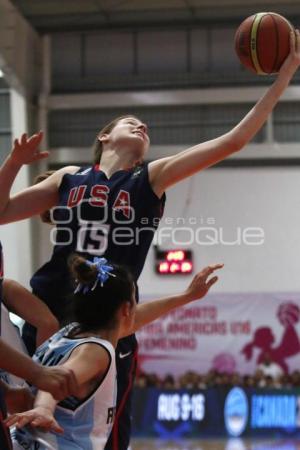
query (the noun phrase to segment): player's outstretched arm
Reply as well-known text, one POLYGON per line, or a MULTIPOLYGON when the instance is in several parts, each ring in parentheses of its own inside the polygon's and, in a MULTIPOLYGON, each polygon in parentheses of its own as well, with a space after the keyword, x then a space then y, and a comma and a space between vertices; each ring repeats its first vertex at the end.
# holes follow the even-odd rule
POLYGON ((53 367, 39 366, 42 370, 40 371, 42 378, 38 379, 35 377, 33 384, 37 386, 40 390, 50 392, 56 399, 60 400, 69 395, 79 396, 80 389, 86 385, 90 381, 96 378, 100 379, 106 371, 110 362, 108 354, 101 346, 91 343, 81 344, 81 345, 74 349, 70 357, 63 363, 53 367), (55 391, 55 394, 52 386, 54 375, 60 376, 62 379, 62 374, 69 374, 73 374, 72 385, 62 385, 61 392, 55 391))
POLYGON ((190 284, 184 293, 157 300, 144 303, 137 305, 136 315, 133 332, 137 331, 140 328, 166 314, 176 308, 196 300, 203 298, 209 290, 218 280, 218 276, 212 276, 216 270, 223 268, 223 264, 214 264, 216 265, 211 265, 205 268, 195 276, 190 284))
POLYGON ((24 287, 14 280, 5 278, 3 281, 3 302, 9 311, 14 313, 33 326, 37 328, 37 334, 36 343, 38 347, 40 345, 56 332, 59 328, 59 323, 46 304, 43 302, 24 287))
POLYGON ((16 350, 0 338, 0 354, 1 368, 6 371, 26 380, 40 389, 49 391, 56 398, 60 400, 70 395, 74 395, 78 389, 77 381, 72 370, 65 367, 56 367, 50 368, 41 366, 37 364, 28 356, 16 350))
POLYGON ((8 411, 11 415, 12 414, 25 411, 32 408, 34 403, 34 396, 28 386, 13 386, 8 384, 2 380, 0 380, 0 386, 4 394, 5 403, 8 411))
MULTIPOLYGON (((110 363, 108 353, 101 347, 92 343, 87 343, 79 346, 73 351, 69 359, 56 369, 63 368, 71 370, 76 378, 78 385, 78 391, 73 393, 78 397, 80 392, 83 397, 87 394, 79 390, 90 381, 96 378, 99 379, 105 374, 110 363)), ((16 426, 20 428, 26 425, 42 428, 46 431, 63 432, 63 430, 54 419, 54 413, 57 402, 49 392, 39 391, 36 398, 33 409, 22 413, 15 414, 8 418, 5 422, 7 426, 16 426)), ((44 367, 44 369, 52 370, 55 368, 48 368, 44 367)))
POLYGON ((188 177, 209 166, 216 164, 235 152, 241 150, 255 135, 261 128, 274 108, 283 92, 287 87, 289 83, 300 64, 300 40, 299 29, 295 33, 291 31, 291 48, 290 53, 282 66, 278 75, 275 81, 266 93, 240 122, 240 123, 227 133, 215 139, 199 144, 171 157, 160 159, 149 164, 149 172, 150 182, 156 194, 160 197, 165 190, 179 181, 188 177))
POLYGON ((73 173, 79 168, 74 166, 66 167, 57 171, 51 176, 37 185, 30 187, 11 197, 10 192, 15 179, 21 168, 24 165, 30 164, 45 158, 48 156, 48 152, 39 152, 38 148, 43 136, 42 131, 29 137, 24 133, 20 139, 15 140, 11 152, 4 162, 0 169, 0 224, 12 222, 24 219, 41 213, 46 210, 51 208, 57 204, 58 200, 58 188, 60 184, 62 176, 66 173, 73 173))
POLYGON ((36 398, 34 408, 24 412, 18 413, 13 414, 5 420, 5 424, 9 427, 14 426, 18 428, 21 428, 27 425, 40 428, 44 431, 52 431, 58 433, 63 433, 63 429, 54 418, 54 413, 57 402, 52 396, 52 395, 46 392, 39 391, 36 398))

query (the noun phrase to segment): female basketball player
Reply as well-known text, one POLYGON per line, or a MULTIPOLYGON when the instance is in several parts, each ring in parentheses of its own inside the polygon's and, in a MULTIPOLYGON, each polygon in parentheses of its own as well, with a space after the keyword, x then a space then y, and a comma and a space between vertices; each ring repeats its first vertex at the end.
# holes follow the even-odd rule
MULTIPOLYGON (((172 185, 222 160, 231 154, 242 149, 260 129, 277 103, 300 64, 300 36, 291 32, 291 50, 275 81, 266 93, 236 127, 220 137, 197 145, 178 154, 146 164, 141 163, 150 145, 146 125, 131 115, 117 119, 104 128, 97 136, 95 166, 85 169, 69 166, 59 170, 42 182, 26 189, 10 198, 10 189, 17 174, 23 164, 30 164, 48 156, 48 152, 38 152, 38 146, 42 138, 41 132, 29 138, 24 134, 20 140, 16 140, 12 151, 0 170, 0 223, 11 222, 42 213, 46 210, 58 206, 53 217, 57 224, 56 244, 51 260, 34 275, 31 283, 34 293, 46 302, 54 314, 60 319, 64 317, 63 307, 66 303, 66 295, 72 291, 66 263, 68 255, 75 250, 92 255, 103 255, 109 259, 128 266, 137 280, 143 267, 147 254, 164 207, 165 197, 164 192, 172 185)), ((136 350, 136 342, 133 336, 119 341, 117 362, 120 375, 118 382, 118 410, 112 437, 114 450, 127 450, 130 432, 130 391, 133 379, 136 350)), ((112 448, 110 443, 106 450, 112 448)))
POLYGON ((116 381, 115 348, 119 339, 133 333, 146 324, 175 308, 204 297, 218 278, 211 275, 218 269, 223 268, 222 264, 210 265, 196 275, 186 291, 182 294, 136 306, 135 281, 129 272, 120 266, 108 264, 106 259, 97 257, 91 262, 75 254, 71 261, 71 269, 79 283, 73 296, 75 323, 63 328, 38 349, 34 358, 43 365, 54 366, 59 364, 74 371, 78 384, 78 391, 75 397, 69 397, 62 401, 55 410, 57 402, 49 393, 39 391, 37 395, 34 409, 27 412, 13 415, 5 422, 10 426, 17 424, 18 428, 28 424, 53 432, 48 434, 42 433, 31 436, 21 431, 17 433, 16 438, 21 448, 34 449, 36 442, 40 443, 39 449, 50 449, 68 450, 72 448, 80 450, 92 449, 97 450, 103 449, 107 441, 114 419, 116 407, 116 381))
MULTIPOLYGON (((72 371, 65 368, 47 368, 35 363, 26 355, 16 350, 5 342, 1 337, 1 326, 0 329, 0 369, 4 370, 28 381, 41 389, 49 391, 58 399, 62 399, 68 395, 74 394, 77 390, 76 380, 72 371)), ((25 389, 12 388, 0 380, 0 450, 11 450, 12 446, 8 430, 2 421, 6 416, 7 404, 5 403, 9 402, 8 407, 23 411, 19 408, 30 401, 30 393, 28 394, 25 389)), ((3 283, 3 265, 2 246, 0 241, 0 324, 1 322, 2 285, 3 283)))

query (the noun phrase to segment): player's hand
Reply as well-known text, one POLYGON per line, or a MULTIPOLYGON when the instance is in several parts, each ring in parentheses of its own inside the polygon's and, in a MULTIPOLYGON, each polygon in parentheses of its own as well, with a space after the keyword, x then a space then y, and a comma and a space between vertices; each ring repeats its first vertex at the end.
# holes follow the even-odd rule
POLYGON ((213 284, 214 285, 218 280, 217 276, 210 277, 217 270, 223 268, 224 264, 216 264, 212 265, 206 267, 200 272, 196 275, 187 289, 185 293, 189 300, 191 301, 199 299, 205 296, 213 284))
POLYGON ((49 152, 40 152, 38 149, 39 145, 42 140, 43 136, 43 132, 40 132, 29 137, 28 137, 26 133, 22 134, 21 139, 15 139, 12 151, 10 157, 13 162, 19 165, 28 164, 38 161, 45 158, 49 155, 49 152))
POLYGON ((299 66, 300 64, 300 33, 298 29, 294 30, 296 31, 291 31, 290 34, 290 52, 280 69, 279 74, 281 74, 284 76, 292 76, 299 66))
POLYGON ((76 378, 72 370, 61 366, 53 367, 46 367, 40 366, 34 378, 29 381, 39 389, 51 393, 54 398, 59 401, 70 395, 76 395, 78 392, 78 386, 76 378))
POLYGON ((62 427, 58 423, 55 419, 51 410, 42 406, 38 406, 33 409, 22 413, 14 414, 4 421, 7 427, 16 426, 16 428, 21 428, 27 425, 34 427, 39 428, 44 432, 51 431, 62 434, 64 431, 62 427))

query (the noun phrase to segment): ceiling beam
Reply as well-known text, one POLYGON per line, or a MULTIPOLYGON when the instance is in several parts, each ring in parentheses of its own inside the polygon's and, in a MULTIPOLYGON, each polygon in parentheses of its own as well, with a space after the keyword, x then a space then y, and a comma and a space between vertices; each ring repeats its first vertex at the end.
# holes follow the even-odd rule
MULTIPOLYGON (((188 89, 161 90, 120 92, 101 93, 97 92, 93 93, 50 95, 48 99, 47 105, 50 110, 91 109, 119 107, 149 106, 189 105, 198 104, 250 103, 255 102, 266 92, 267 87, 247 87, 239 89, 238 96, 235 88, 188 89)), ((300 102, 300 86, 292 85, 287 88, 281 98, 283 102, 300 102)))
POLYGON ((37 33, 11 3, 9 0, 0 0, 0 67, 4 74, 10 86, 16 89, 27 97, 32 97, 38 92, 39 84, 39 77, 42 61, 42 54, 41 39, 37 33))

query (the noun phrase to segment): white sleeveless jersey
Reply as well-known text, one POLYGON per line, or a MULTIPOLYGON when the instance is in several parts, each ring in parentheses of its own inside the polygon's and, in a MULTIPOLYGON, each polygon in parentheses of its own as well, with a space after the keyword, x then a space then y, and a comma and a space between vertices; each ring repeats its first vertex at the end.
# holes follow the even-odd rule
POLYGON ((98 387, 86 398, 81 400, 74 397, 68 397, 57 405, 54 416, 64 430, 64 434, 36 432, 32 434, 25 429, 16 431, 14 436, 21 448, 38 450, 100 450, 104 448, 112 428, 116 409, 116 397, 117 393, 116 382, 115 350, 111 343, 98 337, 78 338, 69 338, 65 336, 75 324, 62 329, 39 347, 34 355, 33 359, 46 366, 55 366, 62 363, 68 359, 74 349, 83 344, 94 343, 104 348, 109 354, 110 363, 106 373, 99 381, 98 387))

